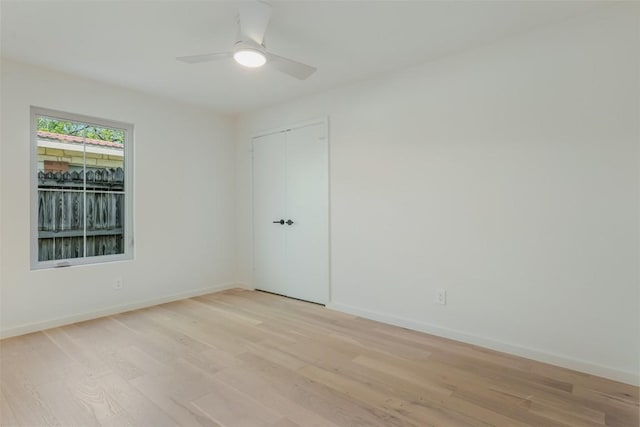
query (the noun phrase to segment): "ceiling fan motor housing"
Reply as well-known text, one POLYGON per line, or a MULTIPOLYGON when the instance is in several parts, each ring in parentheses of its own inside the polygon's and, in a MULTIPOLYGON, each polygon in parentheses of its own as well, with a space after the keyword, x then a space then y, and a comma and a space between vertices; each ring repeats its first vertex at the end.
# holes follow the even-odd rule
POLYGON ((264 44, 260 45, 250 40, 245 40, 239 39, 234 45, 233 51, 236 52, 240 50, 253 50, 263 53, 261 54, 266 54, 266 48, 264 44))

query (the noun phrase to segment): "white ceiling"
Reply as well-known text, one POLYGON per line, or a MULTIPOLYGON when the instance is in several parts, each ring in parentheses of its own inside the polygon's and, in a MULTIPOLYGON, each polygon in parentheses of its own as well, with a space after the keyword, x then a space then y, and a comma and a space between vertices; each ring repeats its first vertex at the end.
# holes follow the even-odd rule
POLYGON ((602 3, 575 1, 298 1, 283 2, 273 1, 273 16, 264 41, 271 51, 317 67, 318 71, 306 81, 299 81, 268 68, 246 69, 230 61, 190 65, 175 61, 176 56, 231 50, 236 36, 235 18, 239 1, 59 1, 1 0, 1 56, 64 71, 69 73, 232 113, 250 110, 407 67, 504 37, 520 33, 582 13, 602 3))

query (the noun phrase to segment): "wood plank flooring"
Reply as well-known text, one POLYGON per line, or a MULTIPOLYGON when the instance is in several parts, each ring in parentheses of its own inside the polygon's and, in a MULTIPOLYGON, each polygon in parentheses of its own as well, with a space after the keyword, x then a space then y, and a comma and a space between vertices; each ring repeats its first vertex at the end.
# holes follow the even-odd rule
POLYGON ((255 291, 231 290, 0 341, 0 425, 5 426, 177 426, 237 427, 459 426, 639 426, 639 388, 332 311, 316 305, 255 291))

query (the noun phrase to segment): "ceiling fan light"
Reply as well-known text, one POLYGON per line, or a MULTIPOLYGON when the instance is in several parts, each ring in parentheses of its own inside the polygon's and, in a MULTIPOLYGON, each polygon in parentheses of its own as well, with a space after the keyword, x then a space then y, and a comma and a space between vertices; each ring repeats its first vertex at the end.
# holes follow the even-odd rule
POLYGON ((240 49, 235 52, 233 56, 236 62, 246 67, 255 68, 263 66, 266 62, 266 58, 264 54, 258 50, 252 49, 240 49))

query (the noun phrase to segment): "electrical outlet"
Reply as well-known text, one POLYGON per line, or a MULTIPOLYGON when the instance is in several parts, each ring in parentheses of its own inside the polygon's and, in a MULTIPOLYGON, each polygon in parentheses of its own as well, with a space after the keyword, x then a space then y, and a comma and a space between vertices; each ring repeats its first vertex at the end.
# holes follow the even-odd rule
POLYGON ((113 286, 115 290, 121 290, 123 287, 123 279, 121 278, 116 278, 116 279, 113 286))
POLYGON ((445 305, 446 305, 446 290, 442 289, 437 289, 436 292, 436 304, 445 305))

